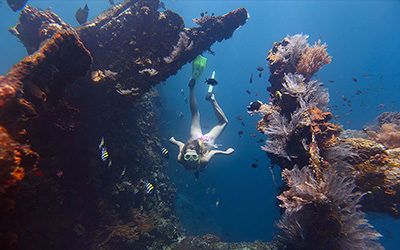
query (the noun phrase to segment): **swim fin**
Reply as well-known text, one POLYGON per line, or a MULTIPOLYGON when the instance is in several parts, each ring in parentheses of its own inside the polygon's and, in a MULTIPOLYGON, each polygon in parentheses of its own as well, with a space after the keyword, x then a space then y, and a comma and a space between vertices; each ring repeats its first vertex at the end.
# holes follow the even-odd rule
POLYGON ((197 79, 200 77, 204 70, 206 66, 207 62, 207 58, 202 56, 203 55, 199 55, 193 60, 192 65, 192 79, 198 80, 197 79))

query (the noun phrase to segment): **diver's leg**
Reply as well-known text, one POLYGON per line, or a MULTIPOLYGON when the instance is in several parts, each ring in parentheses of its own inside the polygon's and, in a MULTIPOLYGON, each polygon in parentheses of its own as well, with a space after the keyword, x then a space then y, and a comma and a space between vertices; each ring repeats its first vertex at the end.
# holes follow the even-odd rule
POLYGON ((222 109, 217 102, 213 93, 210 98, 210 101, 213 107, 214 111, 215 114, 218 120, 218 124, 209 131, 206 136, 208 136, 213 142, 220 135, 226 126, 228 122, 228 120, 222 109))
POLYGON ((197 105, 197 101, 194 90, 195 84, 195 80, 191 79, 189 83, 190 93, 190 108, 192 116, 190 134, 191 139, 195 139, 197 137, 202 135, 202 132, 200 122, 200 114, 197 105))

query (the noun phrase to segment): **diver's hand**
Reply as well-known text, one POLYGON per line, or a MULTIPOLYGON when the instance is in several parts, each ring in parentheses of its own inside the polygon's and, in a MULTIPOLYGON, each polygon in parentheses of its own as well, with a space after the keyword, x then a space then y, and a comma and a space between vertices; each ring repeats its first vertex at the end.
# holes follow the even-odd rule
POLYGON ((227 154, 231 154, 235 151, 234 150, 233 148, 229 148, 224 152, 227 154))
POLYGON ((195 79, 191 79, 189 82, 188 86, 191 88, 193 88, 195 86, 196 82, 196 80, 195 79))

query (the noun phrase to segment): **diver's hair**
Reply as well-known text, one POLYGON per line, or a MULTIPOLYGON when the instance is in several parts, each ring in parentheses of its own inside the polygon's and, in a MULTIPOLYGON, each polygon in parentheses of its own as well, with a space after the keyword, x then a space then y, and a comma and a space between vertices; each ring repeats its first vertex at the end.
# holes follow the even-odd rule
POLYGON ((186 152, 188 148, 189 149, 192 149, 196 151, 199 155, 200 156, 204 156, 207 150, 207 148, 201 145, 199 140, 197 139, 193 139, 195 140, 189 140, 185 145, 183 149, 183 152, 186 152))

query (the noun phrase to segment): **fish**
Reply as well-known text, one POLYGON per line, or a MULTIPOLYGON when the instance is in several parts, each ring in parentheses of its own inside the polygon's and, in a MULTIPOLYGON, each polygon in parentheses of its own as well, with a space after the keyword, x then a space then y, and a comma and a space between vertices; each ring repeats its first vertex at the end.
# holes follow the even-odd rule
POLYGON ((111 167, 112 163, 111 157, 110 159, 109 157, 109 161, 107 165, 109 167, 111 167))
POLYGON ((154 189, 154 185, 151 183, 147 181, 145 183, 146 193, 148 194, 152 193, 154 189))
POLYGON ((215 205, 218 209, 220 202, 219 201, 216 201, 215 205))
POLYGON ((182 119, 184 115, 183 116, 183 112, 180 112, 178 115, 179 119, 182 119))
POLYGON ((258 111, 262 105, 263 104, 262 102, 257 100, 257 101, 252 102, 247 106, 247 110, 250 112, 258 111))
POLYGON ((248 90, 246 90, 246 93, 250 95, 251 95, 251 92, 248 90))
POLYGON ((182 95, 183 97, 184 95, 184 90, 182 89, 180 89, 180 91, 182 95))
POLYGON ((81 25, 87 22, 88 17, 89 13, 89 9, 87 3, 82 10, 82 8, 80 8, 78 9, 75 14, 75 17, 78 23, 81 25))
POLYGON ((354 77, 352 78, 353 82, 358 82, 358 79, 354 77))
POLYGON ((254 138, 256 137, 256 134, 255 133, 251 133, 250 136, 254 138))
POLYGON ((275 94, 275 96, 279 98, 280 99, 282 99, 282 93, 280 91, 276 91, 275 94))
POLYGON ((256 70, 260 72, 264 71, 264 68, 261 66, 259 66, 255 69, 258 69, 256 70))
POLYGON ((242 115, 238 115, 237 117, 236 115, 236 119, 242 121, 243 119, 242 115))
POLYGON ((169 152, 167 148, 163 147, 161 151, 162 155, 166 158, 168 159, 169 157, 169 152))
POLYGON ((241 122, 242 126, 245 126, 244 122, 241 122))
POLYGON ((251 73, 250 77, 250 81, 248 82, 252 83, 253 81, 253 73, 251 73))
POLYGON ((101 148, 101 157, 102 161, 106 161, 108 159, 109 155, 109 154, 106 147, 105 146, 101 148))
POLYGON ((264 141, 264 139, 261 139, 257 140, 257 143, 263 143, 264 141))
POLYGON ((29 0, 7 0, 7 2, 11 9, 15 12, 24 8, 28 1, 29 0))
POLYGON ((115 5, 115 1, 113 0, 109 0, 109 2, 111 5, 115 5))
POLYGON ((241 130, 239 130, 238 133, 238 134, 240 137, 245 133, 241 130))
POLYGON ((332 80, 328 80, 329 83, 334 83, 336 81, 332 80))
POLYGON ((201 12, 200 15, 202 17, 204 17, 205 13, 204 15, 204 12, 201 12))
POLYGON ((258 72, 260 73, 258 75, 260 79, 262 76, 262 72, 258 72))
POLYGON ((361 95, 362 93, 362 91, 361 90, 357 90, 355 94, 356 95, 361 95))
POLYGON ((251 166, 253 168, 257 168, 258 166, 258 164, 256 163, 252 163, 251 166))

